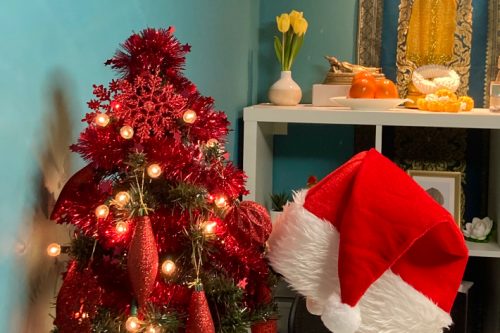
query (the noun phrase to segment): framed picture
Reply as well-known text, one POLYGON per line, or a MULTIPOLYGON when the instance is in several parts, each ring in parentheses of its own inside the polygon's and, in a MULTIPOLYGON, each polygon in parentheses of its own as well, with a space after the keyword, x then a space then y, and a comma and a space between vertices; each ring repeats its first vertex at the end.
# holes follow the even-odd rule
POLYGON ((461 213, 460 211, 461 185, 461 172, 437 171, 415 170, 408 170, 408 174, 421 186, 423 187, 425 191, 447 210, 451 213, 460 228, 461 213))

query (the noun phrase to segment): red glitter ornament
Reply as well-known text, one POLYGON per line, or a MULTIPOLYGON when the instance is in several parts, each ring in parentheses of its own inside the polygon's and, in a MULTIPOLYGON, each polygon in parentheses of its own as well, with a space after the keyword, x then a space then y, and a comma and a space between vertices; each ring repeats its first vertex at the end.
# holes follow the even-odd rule
POLYGON ((277 321, 276 319, 270 319, 272 320, 268 320, 261 322, 256 323, 251 326, 251 332, 254 333, 276 333, 278 328, 277 321))
POLYGON ((54 323, 58 328, 58 332, 63 333, 90 332, 93 319, 102 303, 103 292, 94 273, 90 267, 79 269, 76 261, 71 261, 68 266, 69 267, 65 275, 64 281, 57 297, 56 306, 56 316, 54 323))
POLYGON ((154 288, 154 285, 158 271, 158 266, 159 258, 155 239, 149 218, 145 216, 136 219, 136 225, 129 248, 127 264, 133 291, 141 308, 145 306, 148 298, 154 288))
POLYGON ((194 290, 191 296, 190 302, 188 310, 188 317, 187 319, 185 333, 215 333, 215 328, 206 297, 204 290, 194 290))
POLYGON ((257 203, 252 201, 243 201, 230 208, 224 220, 227 226, 228 231, 232 235, 244 246, 261 246, 265 244, 272 230, 272 226, 269 214, 265 208, 257 203))
POLYGON ((50 216, 50 219, 55 220, 60 219, 65 213, 64 209, 65 207, 65 202, 74 200, 76 195, 78 194, 82 186, 88 186, 89 184, 93 184, 94 177, 97 175, 93 166, 89 164, 74 174, 66 183, 61 191, 50 216))

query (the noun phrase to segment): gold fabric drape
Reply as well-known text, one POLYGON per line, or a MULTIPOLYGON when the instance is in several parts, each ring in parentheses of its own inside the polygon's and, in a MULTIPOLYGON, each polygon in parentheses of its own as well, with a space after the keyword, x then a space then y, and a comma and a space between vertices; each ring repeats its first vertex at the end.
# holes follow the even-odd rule
POLYGON ((452 59, 453 55, 454 38, 457 22, 456 18, 457 12, 457 5, 456 0, 415 0, 412 7, 407 39, 407 56, 408 60, 413 62, 417 67, 428 64, 443 64, 452 59))

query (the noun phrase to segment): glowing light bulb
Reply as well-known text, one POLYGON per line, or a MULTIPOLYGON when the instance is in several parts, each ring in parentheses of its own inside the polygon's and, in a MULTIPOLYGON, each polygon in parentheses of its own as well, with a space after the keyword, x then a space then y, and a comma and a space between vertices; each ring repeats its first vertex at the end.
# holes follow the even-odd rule
POLYGON ((151 101, 146 101, 144 104, 144 108, 148 111, 150 112, 154 110, 155 108, 155 104, 151 101))
POLYGON ((110 120, 109 116, 103 113, 97 114, 94 120, 95 124, 101 127, 106 127, 110 121, 110 120))
POLYGON ((101 219, 105 219, 108 215, 109 214, 109 210, 108 206, 104 205, 99 205, 95 210, 95 214, 97 218, 101 219))
POLYGON ((176 267, 175 263, 171 260, 165 260, 162 265, 161 268, 162 272, 166 275, 168 276, 173 274, 175 272, 176 268, 176 267))
POLYGON ((115 227, 117 233, 122 234, 126 233, 128 230, 128 223, 121 221, 123 222, 118 222, 115 227))
POLYGON ((161 167, 157 164, 152 164, 148 166, 147 171, 148 176, 152 178, 156 178, 160 176, 162 172, 162 171, 161 167))
POLYGON ((138 318, 134 316, 131 316, 126 320, 125 327, 127 331, 132 332, 136 332, 139 330, 140 326, 140 322, 138 318))
POLYGON ((130 139, 132 138, 134 134, 134 130, 133 129, 131 126, 125 125, 120 128, 120 136, 125 139, 130 139))
POLYGON ((197 118, 197 115, 195 111, 188 109, 188 110, 184 112, 183 117, 183 121, 186 123, 191 124, 195 122, 197 118))
POLYGON ((57 243, 52 243, 48 245, 47 250, 47 254, 52 257, 56 257, 60 255, 61 251, 61 246, 57 243))
POLYGON ((204 233, 208 235, 209 235, 213 234, 217 225, 217 223, 212 221, 211 222, 207 222, 204 227, 204 233))
POLYGON ((110 108, 113 110, 117 110, 121 108, 121 104, 119 102, 113 101, 112 101, 110 105, 110 108))
POLYGON ((160 331, 157 331, 156 327, 155 327, 152 325, 150 325, 147 329, 147 331, 145 332, 150 333, 157 333, 160 331))
POLYGON ((220 197, 216 197, 214 201, 215 205, 219 208, 225 208, 227 204, 227 201, 225 197, 223 196, 218 196, 220 197))
POLYGON ((128 204, 130 200, 130 196, 128 192, 124 191, 120 191, 122 192, 118 192, 115 196, 115 201, 118 206, 123 207, 128 204))
POLYGON ((212 148, 216 146, 219 142, 217 139, 211 138, 213 139, 209 139, 206 143, 206 145, 208 148, 212 148))

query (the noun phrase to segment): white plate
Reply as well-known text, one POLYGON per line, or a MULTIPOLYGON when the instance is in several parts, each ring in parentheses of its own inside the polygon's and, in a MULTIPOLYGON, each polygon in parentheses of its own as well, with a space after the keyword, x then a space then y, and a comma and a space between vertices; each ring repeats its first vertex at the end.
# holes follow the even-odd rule
POLYGON ((394 108, 410 100, 406 99, 369 99, 357 98, 335 97, 331 97, 330 100, 339 104, 346 107, 349 107, 354 110, 386 110, 394 108))

